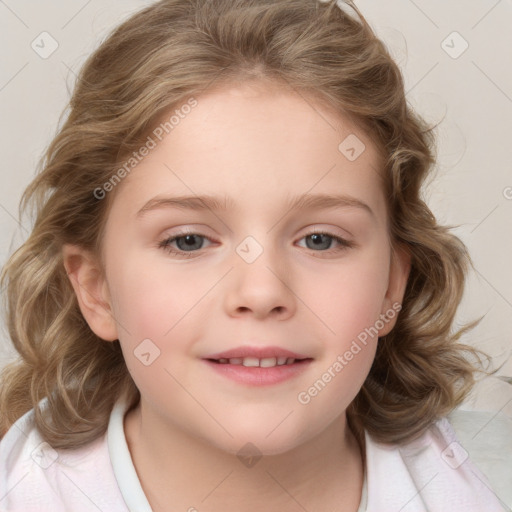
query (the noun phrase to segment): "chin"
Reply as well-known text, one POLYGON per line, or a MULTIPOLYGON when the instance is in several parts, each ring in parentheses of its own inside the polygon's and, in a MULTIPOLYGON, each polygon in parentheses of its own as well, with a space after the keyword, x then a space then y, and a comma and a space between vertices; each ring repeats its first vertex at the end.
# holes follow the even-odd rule
POLYGON ((301 435, 298 431, 291 431, 281 426, 276 427, 280 422, 275 422, 271 428, 248 428, 237 430, 235 429, 229 430, 233 437, 228 439, 224 435, 223 439, 209 440, 210 444, 214 444, 219 449, 225 452, 240 458, 249 457, 256 457, 281 455, 300 446, 308 440, 303 431, 301 435))

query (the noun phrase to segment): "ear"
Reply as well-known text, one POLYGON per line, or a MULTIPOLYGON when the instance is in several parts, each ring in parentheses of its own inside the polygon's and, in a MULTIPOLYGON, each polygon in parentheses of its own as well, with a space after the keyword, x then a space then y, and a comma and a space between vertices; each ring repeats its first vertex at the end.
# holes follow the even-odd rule
POLYGON ((107 341, 113 341, 118 339, 116 323, 113 314, 108 286, 101 267, 96 257, 89 251, 75 245, 65 244, 62 250, 64 267, 75 292, 81 312, 93 332, 99 337, 107 341))
POLYGON ((383 328, 379 330, 379 337, 385 336, 392 330, 396 323, 399 311, 400 311, 407 284, 411 266, 411 257, 410 253, 404 245, 392 248, 391 255, 389 278, 387 291, 383 303, 381 313, 381 318, 384 324, 383 328))

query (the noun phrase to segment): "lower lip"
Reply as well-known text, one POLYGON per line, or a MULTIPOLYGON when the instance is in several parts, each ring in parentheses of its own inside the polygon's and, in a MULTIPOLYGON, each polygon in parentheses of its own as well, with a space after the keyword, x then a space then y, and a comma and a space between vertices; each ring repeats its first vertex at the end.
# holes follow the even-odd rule
POLYGON ((226 363, 217 363, 210 360, 204 360, 206 364, 215 371, 228 378, 239 383, 254 386, 267 386, 280 383, 295 377, 304 372, 312 361, 312 359, 307 359, 288 365, 282 365, 271 367, 246 367, 242 365, 234 365, 226 363))

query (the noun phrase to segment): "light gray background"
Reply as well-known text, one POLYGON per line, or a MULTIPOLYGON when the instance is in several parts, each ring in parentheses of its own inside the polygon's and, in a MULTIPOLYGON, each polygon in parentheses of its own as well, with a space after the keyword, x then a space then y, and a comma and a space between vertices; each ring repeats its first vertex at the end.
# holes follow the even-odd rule
MULTIPOLYGON (((404 73, 409 103, 430 122, 444 119, 438 129, 438 162, 436 177, 425 190, 427 201, 440 222, 458 226, 455 230, 469 248, 477 271, 471 273, 466 293, 457 317, 458 325, 481 315, 485 318, 464 340, 490 353, 497 365, 505 363, 497 376, 483 380, 462 408, 501 411, 512 416, 512 202, 512 68, 512 0, 385 0, 357 0, 357 4, 376 32, 385 42, 404 73)), ((0 265, 27 236, 30 226, 26 219, 19 223, 17 209, 22 192, 33 176, 36 163, 55 133, 60 114, 68 100, 77 72, 84 60, 115 25, 151 1, 135 0, 55 0, 43 2, 24 0, 0 0, 0 31, 2 35, 0 78, 1 145, 0 198, 0 265), (57 50, 43 59, 30 45, 38 45, 40 52, 49 51, 51 40, 41 32, 48 32, 58 43, 57 50)), ((4 328, 0 342, 0 367, 14 356, 4 328)))

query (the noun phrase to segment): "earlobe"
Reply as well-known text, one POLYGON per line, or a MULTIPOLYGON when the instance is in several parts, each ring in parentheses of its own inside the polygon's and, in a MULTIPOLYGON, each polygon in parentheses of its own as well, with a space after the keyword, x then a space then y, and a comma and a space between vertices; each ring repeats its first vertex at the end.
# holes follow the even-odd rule
POLYGON ((384 328, 379 330, 379 337, 384 336, 390 332, 396 324, 398 313, 400 311, 410 272, 411 266, 411 254, 404 245, 393 248, 391 256, 390 270, 388 284, 388 289, 383 304, 381 315, 385 315, 387 319, 384 328))
POLYGON ((64 267, 75 293, 82 314, 93 332, 99 337, 107 341, 112 341, 118 339, 116 322, 113 316, 108 286, 97 258, 89 251, 75 245, 65 244, 62 250, 63 261, 64 267))

